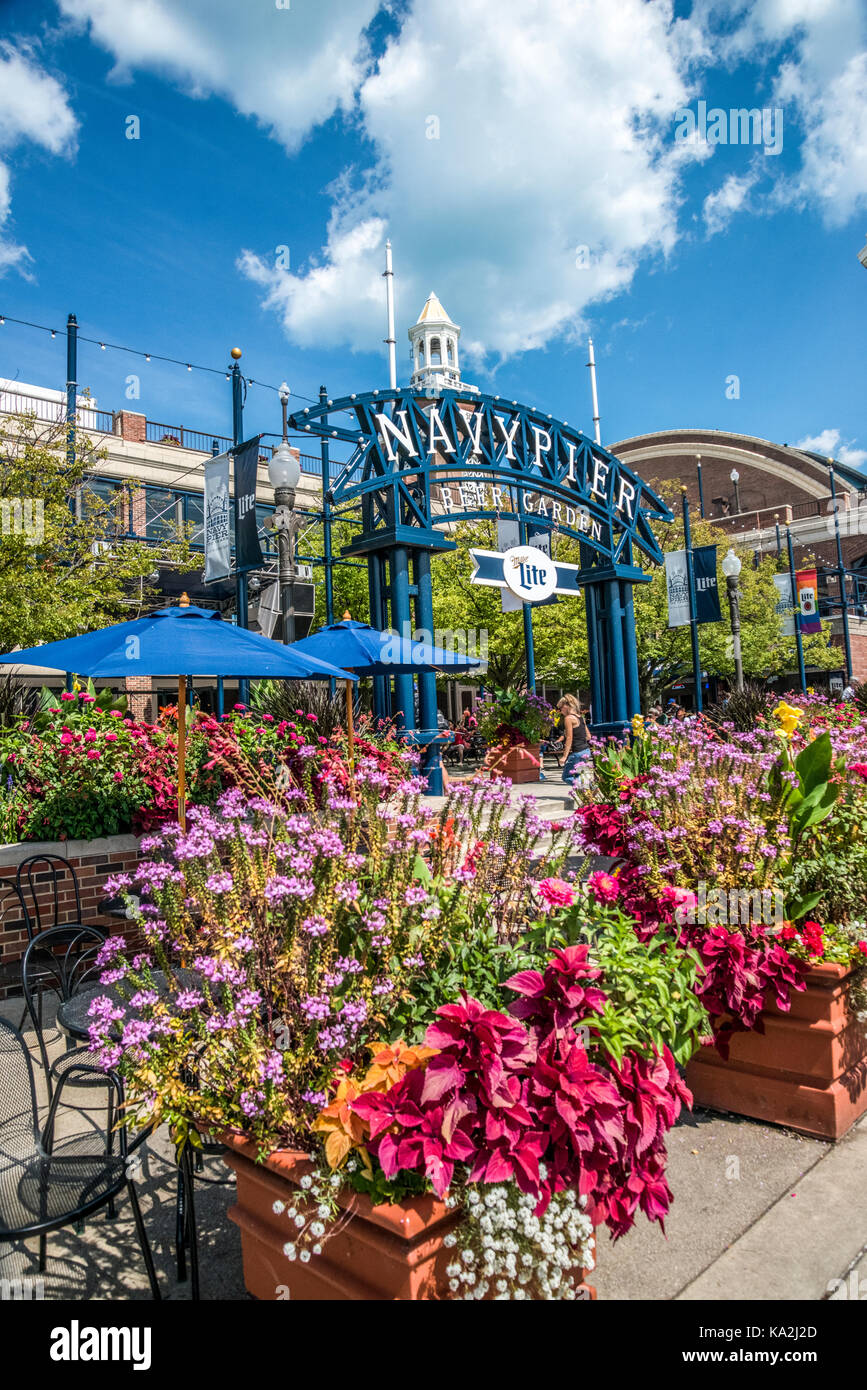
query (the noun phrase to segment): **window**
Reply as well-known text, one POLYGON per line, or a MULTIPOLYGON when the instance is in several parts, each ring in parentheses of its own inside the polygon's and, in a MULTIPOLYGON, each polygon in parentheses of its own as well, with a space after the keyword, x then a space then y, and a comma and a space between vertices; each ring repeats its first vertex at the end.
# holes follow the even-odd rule
POLYGON ((439 337, 433 337, 430 343, 430 366, 438 366, 442 365, 441 341, 439 337))
POLYGON ((145 532, 147 539, 154 540, 162 539, 171 535, 177 522, 179 501, 175 493, 167 489, 146 487, 146 523, 145 532))
MULTIPOLYGON (((86 510, 89 504, 104 510, 106 504, 114 505, 114 514, 119 530, 127 530, 127 493, 123 483, 117 480, 100 478, 91 478, 82 484, 81 493, 82 511, 86 510)), ((106 521, 109 513, 105 512, 106 521)))
POLYGON ((455 357, 453 340, 449 338, 447 341, 447 361, 448 365, 454 365, 455 357))
POLYGON ((183 499, 183 517, 185 526, 193 528, 190 537, 191 544, 197 547, 204 547, 204 500, 202 496, 186 494, 183 499))

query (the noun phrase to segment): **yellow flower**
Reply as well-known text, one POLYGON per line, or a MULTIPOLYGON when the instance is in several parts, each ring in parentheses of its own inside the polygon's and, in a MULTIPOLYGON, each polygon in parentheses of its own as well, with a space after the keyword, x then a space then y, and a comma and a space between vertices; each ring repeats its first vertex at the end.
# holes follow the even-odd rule
POLYGON ((780 725, 786 736, 790 738, 803 719, 803 711, 797 709, 782 700, 773 711, 773 716, 780 725))
POLYGON ((631 725, 634 735, 642 738, 646 736, 645 723, 644 717, 640 714, 636 714, 631 721, 631 725))

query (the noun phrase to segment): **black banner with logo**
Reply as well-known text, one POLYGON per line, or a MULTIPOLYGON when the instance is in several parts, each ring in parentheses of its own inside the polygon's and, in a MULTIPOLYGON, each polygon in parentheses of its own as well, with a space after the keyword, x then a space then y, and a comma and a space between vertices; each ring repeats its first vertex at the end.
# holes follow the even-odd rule
POLYGON ((722 618, 717 579, 717 545, 707 545, 693 549, 693 557, 696 599, 696 616, 698 623, 718 622, 722 618))
POLYGON ((235 572, 241 572, 263 568, 264 561, 259 541, 256 514, 256 497, 260 436, 256 437, 238 446, 234 451, 235 553, 235 572))

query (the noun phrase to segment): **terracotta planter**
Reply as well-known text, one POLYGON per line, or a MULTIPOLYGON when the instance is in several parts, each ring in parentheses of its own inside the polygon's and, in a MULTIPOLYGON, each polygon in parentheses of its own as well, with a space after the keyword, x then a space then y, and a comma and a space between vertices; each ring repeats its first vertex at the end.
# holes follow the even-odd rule
POLYGON ((813 967, 806 977, 806 990, 791 995, 791 1012, 785 1013, 769 1002, 763 1011, 764 1035, 754 1031, 733 1034, 729 1060, 724 1062, 712 1046, 703 1048, 688 1064, 686 1078, 697 1105, 734 1112, 792 1128, 812 1136, 837 1140, 867 1111, 867 1033, 847 1007, 853 972, 831 963, 813 967))
POLYGON ((495 746, 489 749, 486 755, 484 768, 491 776, 508 777, 515 783, 538 782, 542 763, 539 744, 532 744, 495 746))
MULTIPOLYGON (((261 1164, 255 1162, 256 1146, 239 1139, 228 1139, 227 1161, 237 1174, 237 1201, 227 1215, 241 1230, 245 1287, 257 1299, 273 1301, 287 1296, 298 1301, 327 1300, 403 1301, 451 1299, 445 1270, 454 1253, 443 1245, 443 1238, 459 1219, 456 1214, 433 1196, 420 1196, 399 1204, 373 1206, 368 1198, 345 1189, 338 1200, 352 1218, 324 1244, 322 1253, 305 1264, 287 1259, 282 1250, 292 1232, 287 1218, 272 1211, 275 1200, 288 1204, 310 1163, 297 1151, 277 1151, 261 1164)), ((596 1290, 585 1284, 585 1298, 596 1298, 596 1290)))

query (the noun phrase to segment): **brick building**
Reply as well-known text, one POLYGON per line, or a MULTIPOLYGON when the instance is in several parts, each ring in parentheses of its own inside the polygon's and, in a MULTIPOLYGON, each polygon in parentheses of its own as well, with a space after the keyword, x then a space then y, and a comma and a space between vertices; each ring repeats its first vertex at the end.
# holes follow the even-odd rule
POLYGON ((611 451, 651 483, 675 482, 686 489, 693 516, 700 514, 729 533, 740 544, 760 554, 786 552, 786 530, 791 532, 796 567, 818 568, 820 613, 831 620, 833 642, 843 647, 834 503, 831 496, 830 468, 833 463, 836 495, 836 522, 839 527, 849 609, 849 632, 855 678, 867 680, 867 475, 824 456, 750 436, 711 430, 681 429, 636 436, 610 444, 611 451))

